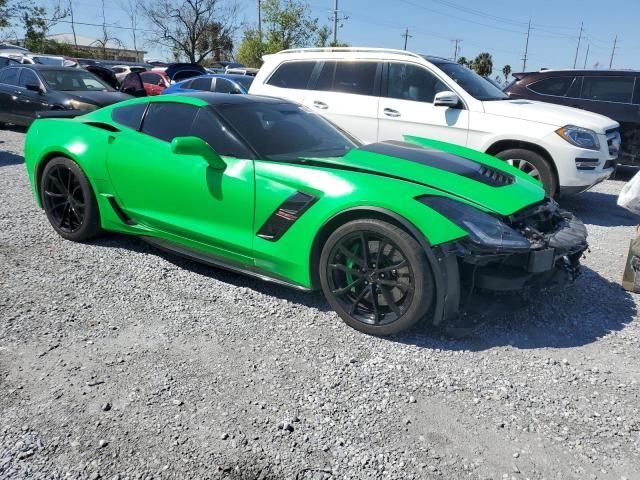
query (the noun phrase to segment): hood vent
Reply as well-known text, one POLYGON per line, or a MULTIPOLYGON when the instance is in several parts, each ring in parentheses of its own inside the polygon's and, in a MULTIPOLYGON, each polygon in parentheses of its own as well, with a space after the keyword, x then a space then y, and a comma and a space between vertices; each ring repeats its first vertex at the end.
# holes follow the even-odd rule
POLYGON ((508 174, 504 173, 500 171, 484 165, 481 165, 478 173, 486 179, 487 183, 497 187, 509 185, 514 183, 514 177, 508 174))

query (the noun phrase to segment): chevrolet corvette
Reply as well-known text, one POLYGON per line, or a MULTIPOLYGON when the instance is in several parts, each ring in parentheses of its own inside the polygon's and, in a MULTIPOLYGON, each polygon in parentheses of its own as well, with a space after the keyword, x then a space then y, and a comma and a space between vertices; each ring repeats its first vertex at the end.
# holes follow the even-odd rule
POLYGON ((136 235, 158 247, 198 261, 306 290, 321 288, 330 305, 348 325, 363 332, 378 335, 395 334, 423 320, 435 325, 455 316, 469 292, 515 292, 569 282, 579 273, 579 260, 588 244, 584 224, 546 197, 540 182, 494 157, 458 146, 416 137, 364 145, 329 122, 295 104, 279 99, 254 96, 202 92, 133 99, 78 116, 72 112, 46 112, 28 130, 25 148, 26 166, 35 197, 55 231, 65 239, 81 242, 107 231, 136 235))

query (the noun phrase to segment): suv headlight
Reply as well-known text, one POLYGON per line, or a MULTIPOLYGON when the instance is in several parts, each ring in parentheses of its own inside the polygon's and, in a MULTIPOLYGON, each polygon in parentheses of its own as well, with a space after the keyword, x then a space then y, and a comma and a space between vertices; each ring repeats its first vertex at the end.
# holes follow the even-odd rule
POLYGON ((501 250, 527 250, 531 246, 530 242, 519 233, 498 219, 484 212, 466 204, 445 197, 429 196, 424 196, 417 199, 422 203, 432 208, 463 229, 468 232, 470 241, 481 246, 501 250))
POLYGON ((592 130, 571 125, 567 125, 556 130, 556 133, 568 142, 575 146, 582 148, 593 150, 600 150, 600 144, 596 133, 592 130))
POLYGON ((93 104, 87 103, 81 101, 75 100, 70 100, 68 104, 71 109, 78 110, 86 110, 91 111, 95 110, 99 107, 98 106, 93 104))

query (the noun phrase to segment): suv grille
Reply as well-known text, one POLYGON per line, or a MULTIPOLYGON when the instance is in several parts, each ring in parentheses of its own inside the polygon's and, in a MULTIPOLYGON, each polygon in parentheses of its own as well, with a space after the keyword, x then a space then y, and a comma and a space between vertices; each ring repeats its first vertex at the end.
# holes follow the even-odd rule
POLYGON ((608 150, 610 155, 617 157, 618 155, 621 143, 621 136, 618 128, 614 129, 610 129, 605 132, 607 140, 608 150))

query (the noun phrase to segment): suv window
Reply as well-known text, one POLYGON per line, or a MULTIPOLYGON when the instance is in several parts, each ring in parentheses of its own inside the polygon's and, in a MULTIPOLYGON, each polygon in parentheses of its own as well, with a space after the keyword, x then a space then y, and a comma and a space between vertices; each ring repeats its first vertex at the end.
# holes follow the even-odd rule
POLYGON ((135 130, 139 130, 143 114, 147 106, 147 103, 139 103, 135 104, 116 108, 112 111, 111 117, 113 121, 135 130))
POLYGON ((198 78, 188 83, 188 85, 184 87, 186 88, 204 91, 209 91, 211 86, 211 78, 198 78))
POLYGON ((142 132, 159 139, 170 143, 176 137, 189 136, 193 122, 198 111, 198 107, 186 104, 169 102, 153 102, 149 106, 142 125, 142 132))
POLYGON ((16 68, 8 68, 2 72, 0 76, 0 83, 11 85, 17 85, 18 81, 18 74, 20 69, 16 68))
POLYGON ((449 90, 443 82, 438 79, 435 75, 424 68, 416 65, 400 63, 390 63, 388 68, 387 85, 387 97, 408 100, 432 103, 434 99, 435 94, 441 91, 449 90))
POLYGON ((376 94, 375 89, 376 77, 378 69, 378 63, 365 61, 360 62, 348 61, 326 61, 323 65, 314 88, 315 90, 339 92, 371 96, 376 94))
POLYGON ((25 88, 29 84, 33 84, 40 85, 40 81, 35 73, 29 69, 23 67, 19 80, 18 85, 25 88))
POLYGON ((200 108, 196 120, 193 124, 191 130, 190 135, 198 137, 206 142, 219 154, 225 156, 232 156, 238 158, 249 159, 254 157, 250 150, 232 134, 229 129, 223 125, 216 115, 206 108, 200 108))
POLYGON ((528 85, 529 89, 537 93, 545 95, 564 96, 566 95, 574 79, 571 75, 564 77, 552 77, 541 80, 528 85))
POLYGON ((634 77, 630 76, 605 77, 591 76, 585 76, 582 85, 581 98, 591 100, 625 103, 631 103, 634 84, 634 77))
POLYGON ((316 63, 315 61, 294 61, 281 64, 269 79, 267 84, 283 88, 298 89, 306 89, 310 78, 316 63))

